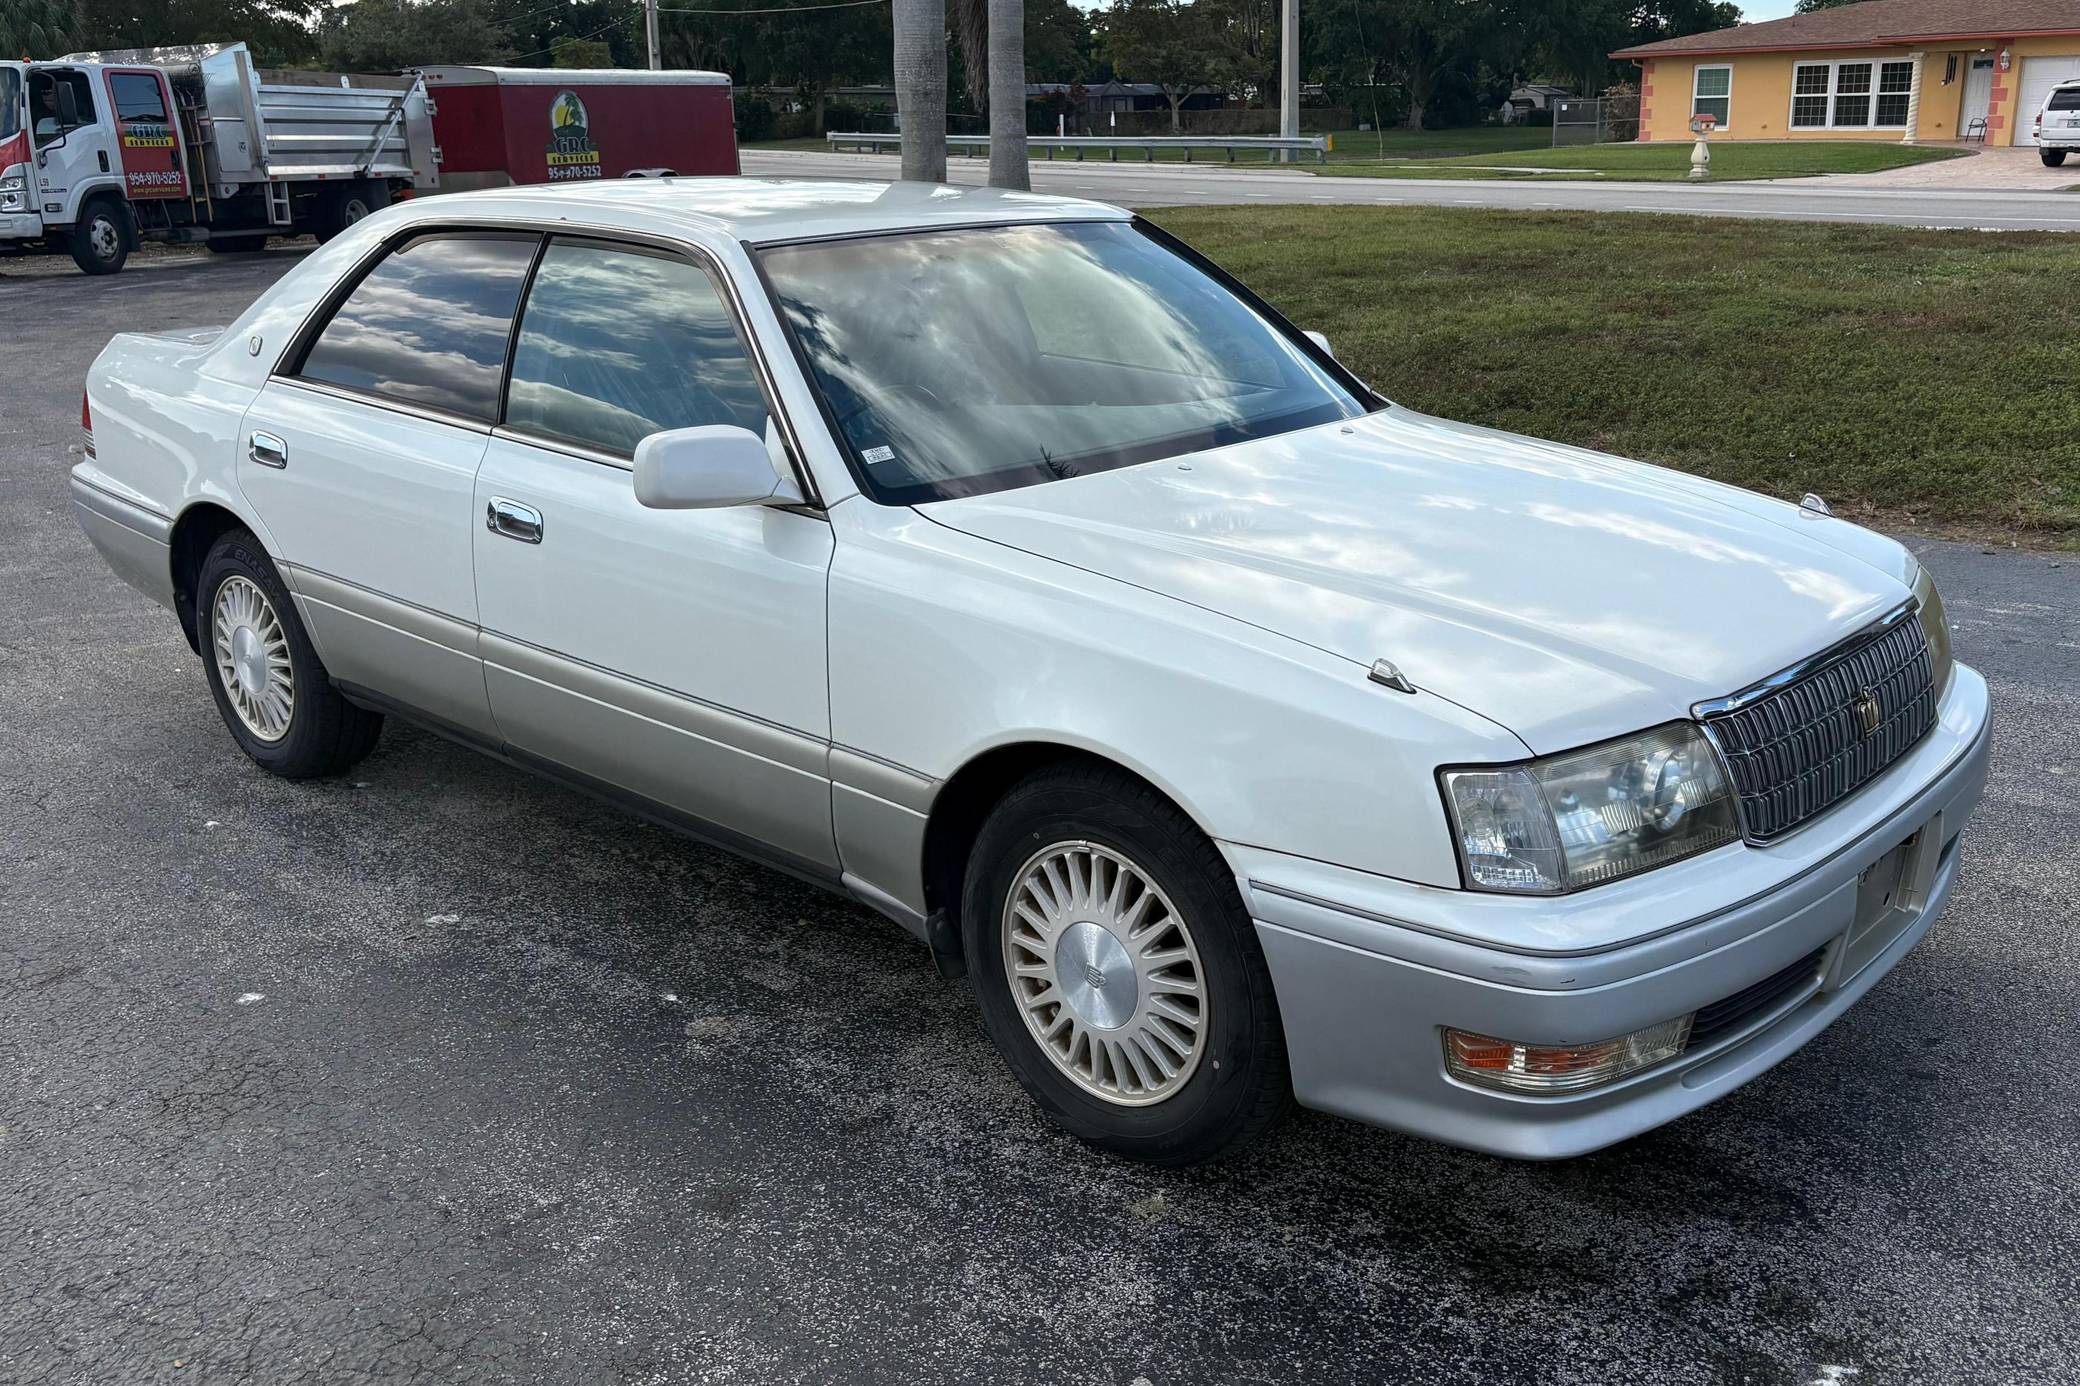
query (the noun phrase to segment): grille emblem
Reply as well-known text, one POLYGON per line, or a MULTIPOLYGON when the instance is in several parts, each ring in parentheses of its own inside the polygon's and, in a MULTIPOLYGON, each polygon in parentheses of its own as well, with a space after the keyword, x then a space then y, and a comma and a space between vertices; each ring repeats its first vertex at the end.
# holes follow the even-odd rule
POLYGON ((1863 734, 1868 736, 1876 732, 1882 722, 1882 708, 1875 692, 1871 688, 1865 687, 1860 692, 1855 703, 1855 709, 1858 716, 1863 734))

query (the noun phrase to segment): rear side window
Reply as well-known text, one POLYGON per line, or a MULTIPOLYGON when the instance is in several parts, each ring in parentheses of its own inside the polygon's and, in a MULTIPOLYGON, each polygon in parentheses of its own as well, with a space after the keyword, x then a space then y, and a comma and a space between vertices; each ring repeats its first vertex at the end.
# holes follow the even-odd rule
POLYGON ((500 381, 515 311, 539 238, 528 234, 431 235, 407 242, 381 260, 346 297, 309 347, 297 374, 302 378, 487 423, 496 419, 500 381))
POLYGON ((705 270, 678 258, 592 243, 552 241, 533 280, 516 345, 505 415, 507 427, 617 455, 629 455, 642 438, 662 430, 731 423, 764 435, 767 411, 754 368, 721 293, 705 270))
POLYGON ((2080 87, 2055 90, 2051 95, 2047 103, 2046 109, 2054 111, 2069 111, 2080 110, 2080 87))

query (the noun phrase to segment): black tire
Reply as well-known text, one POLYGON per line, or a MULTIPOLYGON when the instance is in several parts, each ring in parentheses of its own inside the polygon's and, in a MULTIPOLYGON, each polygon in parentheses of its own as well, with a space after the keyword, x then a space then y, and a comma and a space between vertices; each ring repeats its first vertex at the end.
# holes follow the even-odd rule
POLYGON ((205 558, 198 577, 195 610, 206 678, 223 721, 245 754, 266 770, 290 780, 319 777, 341 773, 367 756, 377 743, 383 721, 381 715, 351 704, 337 691, 303 628, 292 599, 257 539, 249 531, 234 529, 219 538, 205 558), (235 578, 244 578, 260 590, 279 622, 287 648, 293 686, 293 705, 286 730, 272 741, 259 736, 239 715, 225 686, 216 651, 215 611, 220 587, 235 578))
POLYGON ((321 243, 327 242, 364 217, 389 206, 391 199, 388 182, 353 182, 326 189, 320 196, 314 228, 316 239, 321 243))
POLYGON ((2040 155, 2043 165, 2049 167, 2059 167, 2064 164, 2068 150, 2062 149, 2040 148, 2040 155))
POLYGON ((215 254, 228 254, 258 252, 265 249, 268 237, 263 233, 247 235, 214 235, 205 243, 209 252, 215 254))
POLYGON ((68 236, 68 248, 78 268, 88 275, 104 275, 116 273, 123 268, 130 250, 132 235, 126 211, 120 202, 106 197, 96 197, 88 201, 68 236))
POLYGON ((1284 1032, 1268 969, 1230 869, 1214 845, 1181 810, 1142 781, 1101 762, 1078 762, 1039 771, 1013 788, 985 820, 968 863, 962 908, 963 942, 987 1031, 1017 1078, 1050 1119, 1093 1146, 1149 1163, 1175 1167, 1203 1163, 1233 1153, 1269 1130, 1292 1103, 1284 1032), (1023 867, 1055 843, 1085 842, 1125 857, 1167 897, 1190 930, 1207 1012, 1196 1066, 1174 1092, 1147 1105, 1127 1106, 1099 1097, 1066 1073, 1030 1030, 1007 973, 1004 909, 1023 867))

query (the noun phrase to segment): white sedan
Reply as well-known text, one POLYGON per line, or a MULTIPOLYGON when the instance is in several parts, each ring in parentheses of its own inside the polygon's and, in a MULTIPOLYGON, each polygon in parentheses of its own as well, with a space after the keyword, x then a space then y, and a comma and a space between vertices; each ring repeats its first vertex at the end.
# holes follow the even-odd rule
POLYGON ((77 518, 118 573, 175 611, 233 740, 260 766, 289 778, 337 774, 371 751, 386 716, 401 717, 855 897, 916 933, 946 972, 972 974, 986 1029, 1045 1114, 1103 1148, 1167 1164, 1214 1158, 1262 1132, 1292 1101, 1493 1153, 1552 1158, 1608 1145, 1724 1095, 1797 1049, 1877 982, 1926 932, 1948 899, 1989 753, 1987 685, 1953 658, 1936 588, 1901 545, 1825 514, 1641 464, 1422 416, 1385 400, 1240 284, 1130 213, 1073 200, 938 187, 663 179, 438 197, 376 214, 307 258, 227 329, 118 336, 91 368, 77 518))

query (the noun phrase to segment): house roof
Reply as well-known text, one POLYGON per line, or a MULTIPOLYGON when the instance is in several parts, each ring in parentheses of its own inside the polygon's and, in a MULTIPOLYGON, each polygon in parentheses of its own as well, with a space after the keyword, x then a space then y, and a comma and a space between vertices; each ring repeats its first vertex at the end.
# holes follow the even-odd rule
POLYGON ((1640 58, 1711 53, 1883 47, 1954 38, 2010 38, 2028 34, 2080 33, 2080 7, 2072 0, 1867 0, 1858 3, 1630 47, 1611 53, 1612 58, 1640 58))

